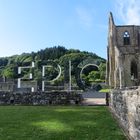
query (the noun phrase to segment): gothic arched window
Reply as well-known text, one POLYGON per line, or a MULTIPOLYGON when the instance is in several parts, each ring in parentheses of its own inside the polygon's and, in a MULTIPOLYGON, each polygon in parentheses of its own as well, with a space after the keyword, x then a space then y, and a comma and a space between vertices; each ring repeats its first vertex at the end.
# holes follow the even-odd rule
POLYGON ((133 80, 138 78, 138 76, 137 65, 135 61, 132 61, 131 64, 131 79, 133 79, 133 80))
POLYGON ((126 31, 125 30, 123 37, 124 45, 130 45, 130 36, 128 32, 126 31))

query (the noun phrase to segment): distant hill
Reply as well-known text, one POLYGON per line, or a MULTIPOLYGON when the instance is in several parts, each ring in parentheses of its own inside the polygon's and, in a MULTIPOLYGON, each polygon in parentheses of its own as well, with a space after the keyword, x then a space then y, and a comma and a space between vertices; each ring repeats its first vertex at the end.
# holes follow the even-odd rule
MULTIPOLYGON (((24 53, 20 55, 15 55, 8 57, 4 57, 0 58, 0 77, 2 77, 4 76, 8 78, 14 78, 14 79, 18 78, 17 69, 18 66, 21 66, 30 65, 32 61, 34 61, 37 68, 35 69, 34 74, 35 79, 40 79, 41 75, 41 65, 39 64, 42 64, 48 61, 48 60, 52 60, 63 67, 63 72, 68 65, 68 61, 71 60, 72 64, 72 72, 73 76, 75 73, 75 69, 80 63, 84 63, 84 60, 88 60, 94 62, 99 65, 106 62, 106 60, 95 54, 90 52, 82 51, 74 49, 66 49, 65 47, 61 46, 55 46, 53 47, 52 47, 40 50, 37 52, 28 53, 24 53)), ((24 74, 26 75, 26 71, 24 74)), ((55 73, 54 71, 54 75, 56 75, 55 73)), ((51 71, 53 71, 52 69, 51 71)))

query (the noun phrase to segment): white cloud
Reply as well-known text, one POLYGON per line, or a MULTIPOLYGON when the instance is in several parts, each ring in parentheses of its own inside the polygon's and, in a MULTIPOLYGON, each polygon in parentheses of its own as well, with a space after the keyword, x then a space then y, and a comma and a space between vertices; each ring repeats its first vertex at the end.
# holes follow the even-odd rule
POLYGON ((81 24, 88 28, 92 27, 93 21, 93 14, 92 10, 86 9, 87 8, 77 7, 76 9, 76 13, 79 21, 80 23, 81 24))
POLYGON ((140 0, 116 0, 117 1, 116 8, 117 15, 118 13, 120 18, 121 16, 122 21, 123 19, 124 24, 133 25, 140 25, 140 0))

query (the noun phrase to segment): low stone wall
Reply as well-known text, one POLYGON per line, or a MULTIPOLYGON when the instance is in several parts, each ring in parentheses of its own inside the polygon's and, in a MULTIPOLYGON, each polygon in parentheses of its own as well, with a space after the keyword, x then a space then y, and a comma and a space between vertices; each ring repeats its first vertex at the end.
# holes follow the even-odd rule
POLYGON ((112 90, 110 96, 110 106, 115 115, 118 119, 125 130, 129 135, 131 139, 136 140, 140 140, 140 87, 136 89, 135 88, 120 90, 112 90))
POLYGON ((18 93, 4 92, 0 92, 0 105, 8 105, 12 104, 21 105, 58 105, 75 104, 80 104, 82 100, 82 98, 81 94, 78 94, 74 92, 69 93, 64 91, 62 92, 48 92, 50 93, 45 92, 41 92, 27 93, 18 93))

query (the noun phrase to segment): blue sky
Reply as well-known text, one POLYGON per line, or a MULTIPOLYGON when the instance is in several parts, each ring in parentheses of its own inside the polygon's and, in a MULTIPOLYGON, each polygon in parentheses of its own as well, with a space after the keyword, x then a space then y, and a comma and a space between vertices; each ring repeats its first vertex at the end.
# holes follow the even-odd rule
POLYGON ((95 53, 101 57, 106 58, 106 52, 108 29, 108 20, 109 12, 112 11, 114 18, 116 24, 135 24, 140 25, 140 4, 139 0, 76 0, 0 0, 0 57, 13 55, 16 54, 20 54, 24 52, 28 52, 37 51, 44 48, 49 47, 57 46, 59 45, 64 46, 69 49, 70 48, 78 49, 83 51, 87 51, 95 53))

